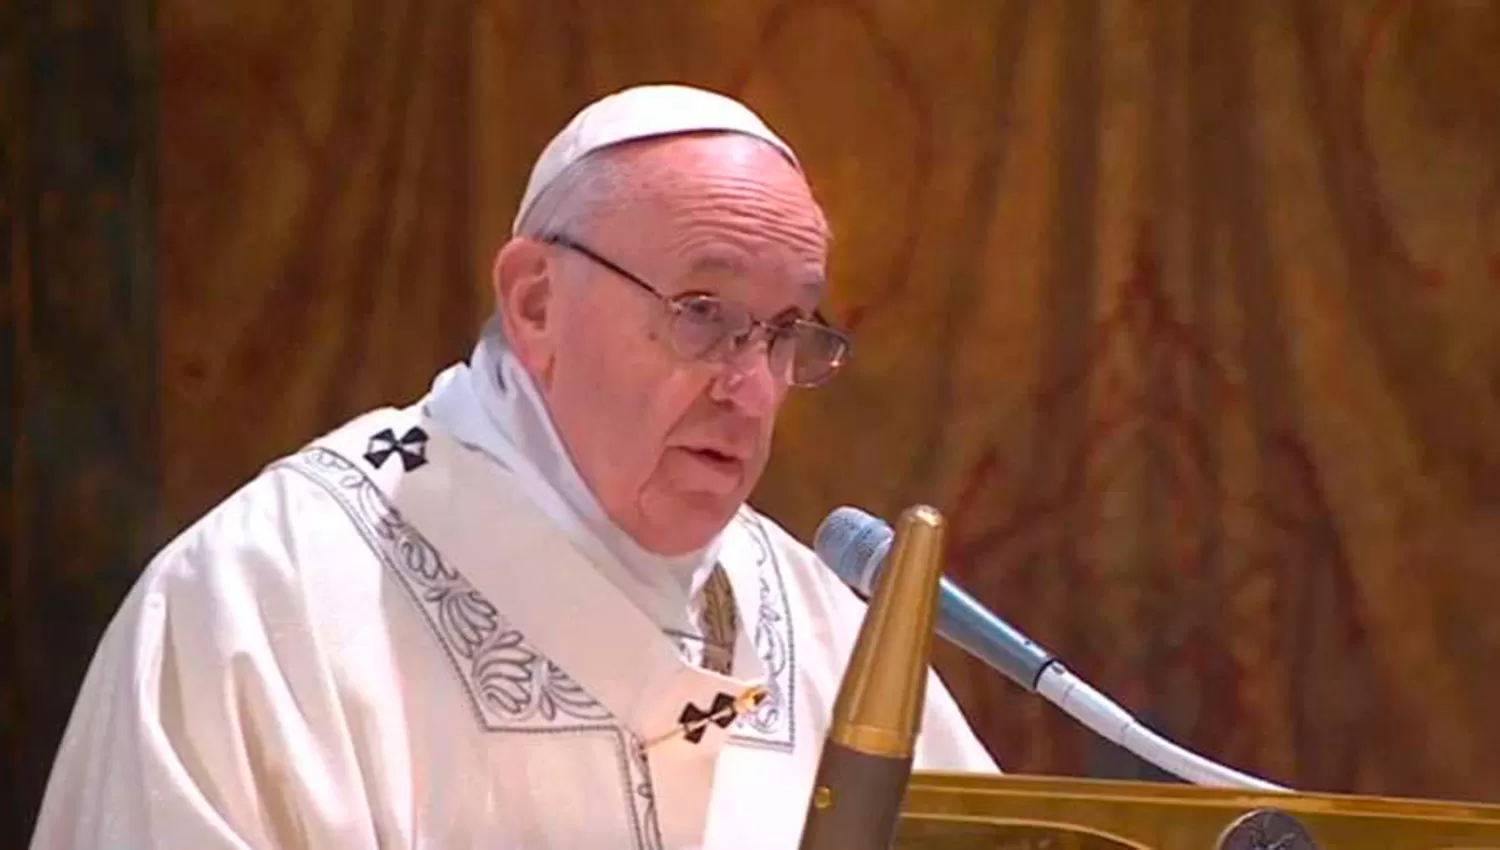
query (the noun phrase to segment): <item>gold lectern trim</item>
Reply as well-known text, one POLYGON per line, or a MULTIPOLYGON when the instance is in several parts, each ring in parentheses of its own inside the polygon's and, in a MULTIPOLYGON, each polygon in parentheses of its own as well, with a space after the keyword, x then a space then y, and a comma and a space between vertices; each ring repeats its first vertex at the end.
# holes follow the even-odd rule
POLYGON ((925 698, 939 582, 942 574, 946 524, 940 512, 924 504, 906 509, 898 520, 889 554, 874 586, 859 638, 853 650, 834 707, 829 739, 855 752, 878 757, 904 759, 913 755, 925 698))
POLYGON ((840 725, 831 731, 830 739, 856 752, 872 755, 894 758, 908 758, 914 754, 914 737, 894 730, 867 725, 851 725, 840 725))

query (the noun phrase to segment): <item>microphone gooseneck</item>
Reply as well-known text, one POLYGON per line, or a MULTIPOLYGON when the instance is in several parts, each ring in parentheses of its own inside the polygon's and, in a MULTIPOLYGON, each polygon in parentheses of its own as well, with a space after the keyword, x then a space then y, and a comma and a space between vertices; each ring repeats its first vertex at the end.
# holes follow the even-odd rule
MULTIPOLYGON (((1043 672, 1054 659, 1052 654, 1003 621, 944 577, 939 585, 937 633, 987 663, 1027 691, 1036 693, 1043 672)), ((828 515, 815 534, 814 549, 839 578, 866 597, 870 595, 884 564, 893 536, 890 525, 854 507, 840 507, 828 515)))
MULTIPOLYGON (((1111 699, 1068 670, 1052 654, 1001 619, 945 577, 939 582, 937 633, 1030 692, 1037 693, 1093 731, 1165 771, 1197 785, 1285 792, 1289 789, 1211 761, 1155 733, 1111 699)), ((842 581, 867 597, 883 569, 894 533, 887 523, 861 510, 845 506, 832 511, 818 528, 813 541, 816 553, 842 581)))

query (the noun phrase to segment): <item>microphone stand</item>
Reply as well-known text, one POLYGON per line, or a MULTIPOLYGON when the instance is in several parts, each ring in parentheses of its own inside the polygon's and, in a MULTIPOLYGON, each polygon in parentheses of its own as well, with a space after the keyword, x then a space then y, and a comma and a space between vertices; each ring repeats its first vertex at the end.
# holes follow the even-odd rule
POLYGON ((830 730, 820 759, 799 850, 878 850, 892 846, 908 781, 925 700, 939 584, 943 566, 944 520, 939 512, 925 505, 905 510, 897 524, 889 560, 877 581, 835 702, 830 730))

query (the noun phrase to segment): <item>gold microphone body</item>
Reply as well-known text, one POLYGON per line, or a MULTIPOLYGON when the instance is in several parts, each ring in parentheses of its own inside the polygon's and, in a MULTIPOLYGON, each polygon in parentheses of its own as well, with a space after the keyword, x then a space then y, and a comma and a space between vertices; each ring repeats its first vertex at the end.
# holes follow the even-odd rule
POLYGON ((835 702, 830 730, 820 760, 800 846, 801 850, 879 850, 892 845, 910 772, 925 699, 939 585, 943 567, 945 524, 940 512, 921 504, 905 511, 899 519, 886 563, 878 578, 835 702))

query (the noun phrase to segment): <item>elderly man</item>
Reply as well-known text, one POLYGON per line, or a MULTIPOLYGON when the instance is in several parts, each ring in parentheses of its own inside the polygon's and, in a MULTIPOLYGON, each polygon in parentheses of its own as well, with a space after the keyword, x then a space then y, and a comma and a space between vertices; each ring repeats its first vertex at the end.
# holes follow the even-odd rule
MULTIPOLYGON (((716 94, 674 85, 621 91, 584 109, 542 152, 492 276, 496 310, 469 362, 446 370, 415 405, 369 412, 274 464, 170 543, 149 565, 102 640, 60 749, 32 846, 41 850, 125 848, 783 848, 796 846, 831 708, 864 608, 806 548, 744 503, 766 464, 775 415, 791 388, 819 385, 841 365, 848 342, 819 316, 829 232, 792 151, 745 106, 716 94)), ((994 765, 934 675, 915 766, 993 772, 994 765)))

